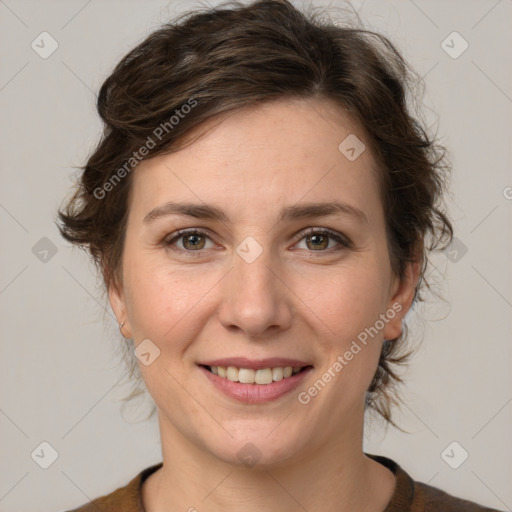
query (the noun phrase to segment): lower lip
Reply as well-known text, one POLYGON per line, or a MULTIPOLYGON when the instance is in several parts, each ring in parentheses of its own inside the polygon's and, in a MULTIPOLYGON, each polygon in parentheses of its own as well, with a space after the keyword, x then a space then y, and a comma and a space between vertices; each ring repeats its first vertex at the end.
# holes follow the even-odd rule
POLYGON ((226 378, 219 377, 200 365, 199 368, 206 376, 214 386, 226 395, 243 403, 256 404, 268 402, 275 400, 297 388, 313 368, 311 367, 289 377, 265 385, 257 384, 246 384, 237 382, 233 382, 226 378))

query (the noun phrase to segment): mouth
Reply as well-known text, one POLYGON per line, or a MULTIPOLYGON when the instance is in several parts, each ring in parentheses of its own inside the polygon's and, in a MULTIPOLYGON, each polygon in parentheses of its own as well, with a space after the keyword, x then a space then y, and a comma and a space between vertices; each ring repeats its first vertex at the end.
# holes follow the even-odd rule
MULTIPOLYGON (((269 366, 262 368, 253 368, 218 365, 208 365, 200 364, 199 366, 203 368, 212 374, 235 383, 262 385, 269 385, 276 382, 290 378, 300 373, 306 372, 313 368, 313 365, 281 366, 269 366)), ((254 365, 259 367, 259 364, 254 365)))
POLYGON ((309 373, 314 369, 313 365, 296 360, 284 359, 269 359, 262 361, 250 361, 243 358, 210 361, 206 363, 197 364, 199 370, 206 377, 206 381, 225 396, 237 402, 249 405, 262 404, 280 399, 284 400, 291 396, 291 392, 303 384, 309 373), (234 366, 235 362, 239 366, 234 366))

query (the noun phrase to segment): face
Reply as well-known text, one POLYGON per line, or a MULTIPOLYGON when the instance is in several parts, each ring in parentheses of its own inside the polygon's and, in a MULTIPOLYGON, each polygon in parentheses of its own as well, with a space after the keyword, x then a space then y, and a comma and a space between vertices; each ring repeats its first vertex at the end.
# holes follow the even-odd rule
POLYGON ((122 267, 122 281, 109 290, 111 304, 124 329, 146 355, 140 364, 143 379, 158 408, 162 436, 177 437, 222 460, 237 464, 249 441, 255 446, 260 465, 298 460, 323 446, 358 440, 363 420, 365 393, 376 370, 383 340, 399 336, 402 319, 411 303, 418 272, 408 267, 404 280, 398 282, 391 270, 386 240, 385 221, 373 159, 368 148, 355 159, 348 159, 337 146, 352 133, 364 142, 365 134, 329 100, 289 100, 270 103, 228 115, 205 135, 178 152, 146 160, 134 171, 122 267), (272 384, 233 383, 200 365, 244 367, 238 378, 278 379, 272 384), (303 367, 299 373, 284 378, 282 366, 303 367))

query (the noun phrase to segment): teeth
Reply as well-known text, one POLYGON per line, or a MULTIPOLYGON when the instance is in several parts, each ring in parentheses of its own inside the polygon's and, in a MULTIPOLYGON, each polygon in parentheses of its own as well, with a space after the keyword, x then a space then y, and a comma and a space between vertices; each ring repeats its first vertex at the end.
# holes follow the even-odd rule
POLYGON ((293 367, 289 366, 285 367, 280 367, 260 369, 257 370, 244 368, 238 368, 230 366, 226 367, 220 366, 211 366, 210 368, 212 373, 220 377, 225 378, 233 382, 237 382, 249 384, 268 384, 282 380, 283 378, 287 378, 299 372, 302 368, 301 366, 293 367))
POLYGON ((250 384, 255 382, 255 371, 252 369, 246 369, 242 368, 238 370, 238 378, 237 380, 241 383, 246 383, 250 384))
POLYGON ((227 379, 232 381, 234 382, 238 382, 238 369, 235 367, 233 367, 229 366, 231 367, 227 367, 226 375, 227 379))
POLYGON ((254 378, 254 382, 257 384, 269 384, 273 382, 273 374, 272 369, 268 368, 264 369, 261 369, 254 372, 255 377, 254 378))
POLYGON ((272 373, 273 381, 279 381, 283 379, 284 375, 284 368, 282 367, 277 367, 272 369, 272 373))

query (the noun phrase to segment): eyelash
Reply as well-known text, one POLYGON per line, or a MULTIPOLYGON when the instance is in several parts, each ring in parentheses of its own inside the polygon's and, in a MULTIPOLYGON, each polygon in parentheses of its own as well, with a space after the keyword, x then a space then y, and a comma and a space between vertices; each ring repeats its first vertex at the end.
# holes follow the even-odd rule
MULTIPOLYGON (((317 252, 320 254, 314 256, 321 256, 325 254, 329 254, 346 249, 351 248, 352 244, 350 240, 344 236, 334 231, 327 228, 313 228, 309 227, 302 231, 297 235, 295 243, 299 242, 308 236, 317 235, 326 235, 333 239, 341 245, 337 247, 329 249, 316 251, 312 250, 308 252, 314 253, 317 252)), ((166 247, 173 251, 177 251, 186 254, 187 256, 194 257, 202 256, 205 249, 194 251, 172 247, 174 242, 186 235, 199 235, 211 238, 209 234, 206 232, 196 228, 188 229, 179 230, 168 237, 163 242, 166 247)))

